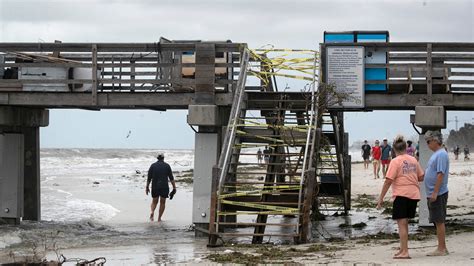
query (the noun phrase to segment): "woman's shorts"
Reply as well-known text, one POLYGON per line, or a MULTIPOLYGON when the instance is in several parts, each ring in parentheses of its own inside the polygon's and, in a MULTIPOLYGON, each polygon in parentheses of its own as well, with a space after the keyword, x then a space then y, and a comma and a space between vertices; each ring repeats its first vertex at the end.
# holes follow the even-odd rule
POLYGON ((395 219, 393 220, 408 218, 406 219, 414 218, 416 213, 417 204, 419 200, 416 200, 401 196, 397 196, 393 202, 393 206, 392 219, 395 219))

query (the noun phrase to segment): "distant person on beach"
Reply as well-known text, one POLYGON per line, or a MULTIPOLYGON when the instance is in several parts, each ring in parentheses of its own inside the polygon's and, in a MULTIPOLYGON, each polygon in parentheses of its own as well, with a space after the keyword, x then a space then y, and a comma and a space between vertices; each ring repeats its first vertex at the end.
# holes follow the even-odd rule
POLYGON ((364 168, 367 169, 368 169, 370 161, 371 147, 368 143, 368 141, 366 140, 364 140, 364 143, 361 148, 363 150, 361 151, 364 162, 364 168))
POLYGON ((455 156, 455 160, 458 160, 459 155, 460 151, 460 149, 458 145, 456 145, 453 151, 455 156))
POLYGON ((371 152, 371 156, 373 159, 373 161, 374 179, 381 178, 379 177, 380 167, 381 152, 381 148, 379 145, 379 140, 377 140, 376 139, 375 144, 372 148, 371 152))
POLYGON ((470 160, 469 156, 470 154, 468 145, 467 144, 464 148, 464 161, 469 160, 470 160))
POLYGON ((407 143, 406 153, 411 156, 415 157, 416 155, 416 151, 417 151, 415 147, 412 145, 412 141, 410 140, 408 140, 407 143))
POLYGON ((393 143, 393 149, 397 156, 391 162, 386 173, 386 177, 377 205, 377 209, 381 209, 383 204, 384 198, 391 185, 392 189, 393 205, 392 219, 397 221, 400 241, 400 246, 399 251, 393 257, 393 259, 410 259, 408 248, 408 220, 414 218, 416 212, 417 204, 420 199, 420 193, 419 182, 423 181, 424 172, 417 160, 413 156, 406 153, 407 146, 403 136, 397 136, 393 143))
POLYGON ((270 155, 270 151, 267 146, 266 148, 265 146, 264 152, 263 150, 263 155, 265 164, 268 164, 269 163, 270 155))
POLYGON ((385 178, 387 170, 391 160, 391 152, 392 148, 388 143, 387 137, 383 139, 383 144, 381 145, 381 149, 382 153, 381 158, 382 169, 383 177, 385 178))
POLYGON ((438 245, 436 250, 427 254, 429 256, 444 256, 449 254, 446 246, 445 235, 446 230, 445 223, 447 210, 448 192, 448 187, 447 187, 449 172, 449 158, 447 152, 442 147, 443 142, 442 135, 439 131, 429 131, 426 132, 424 137, 430 150, 434 152, 428 162, 425 172, 425 185, 429 215, 429 221, 435 224, 437 233, 438 245))
POLYGON ((416 145, 416 153, 415 154, 417 155, 415 156, 418 161, 419 159, 419 141, 416 145))
POLYGON ((263 157, 261 149, 258 149, 257 154, 258 164, 260 165, 262 162, 263 157))
POLYGON ((146 188, 146 196, 150 193, 149 185, 152 184, 151 194, 152 198, 151 208, 150 221, 154 221, 154 213, 159 201, 160 203, 159 209, 158 222, 162 221, 162 216, 164 212, 165 208, 166 200, 170 195, 171 200, 176 192, 176 186, 170 165, 164 162, 164 154, 160 152, 157 156, 157 161, 150 166, 148 173, 146 188), (170 181, 173 187, 173 190, 170 194, 169 189, 168 180, 170 181))

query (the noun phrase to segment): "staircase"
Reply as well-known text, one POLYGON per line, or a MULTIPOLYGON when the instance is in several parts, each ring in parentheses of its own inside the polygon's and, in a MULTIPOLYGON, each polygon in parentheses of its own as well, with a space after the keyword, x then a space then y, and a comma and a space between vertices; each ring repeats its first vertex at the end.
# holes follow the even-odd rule
POLYGON ((316 132, 315 87, 312 88, 312 98, 307 100, 306 108, 294 107, 294 101, 283 96, 267 102, 258 104, 258 108, 249 109, 245 94, 246 65, 248 61, 248 54, 245 50, 242 57, 241 73, 238 82, 228 127, 217 171, 219 179, 211 206, 215 206, 215 211, 211 211, 210 240, 209 244, 215 246, 218 239, 226 239, 249 240, 253 243, 276 240, 298 242, 306 242, 309 235, 309 218, 316 182, 312 159, 315 151, 316 132))
POLYGON ((329 211, 333 212, 343 211, 346 215, 350 209, 350 157, 348 154, 347 137, 344 133, 342 113, 332 112, 323 114, 322 124, 323 128, 323 142, 320 152, 320 160, 318 161, 317 174, 319 178, 318 192, 317 195, 321 211, 329 211))

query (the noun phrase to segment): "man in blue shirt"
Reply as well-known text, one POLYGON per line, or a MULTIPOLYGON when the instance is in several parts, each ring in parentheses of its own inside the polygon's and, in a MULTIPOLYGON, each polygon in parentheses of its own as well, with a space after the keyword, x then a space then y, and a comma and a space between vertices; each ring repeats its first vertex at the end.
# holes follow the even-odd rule
POLYGON ((388 142, 387 138, 385 138, 383 139, 383 143, 381 146, 381 153, 382 151, 381 160, 382 166, 383 178, 387 177, 386 176, 386 173, 391 160, 391 153, 392 149, 388 142))
POLYGON ((438 246, 436 250, 426 255, 429 256, 444 256, 449 254, 446 247, 445 236, 445 227, 446 211, 448 196, 448 187, 447 187, 449 171, 449 159, 446 150, 442 147, 443 141, 440 131, 427 131, 424 137, 430 150, 434 152, 427 164, 424 181, 425 186, 429 212, 429 218, 430 222, 434 223, 436 227, 438 242, 438 246))

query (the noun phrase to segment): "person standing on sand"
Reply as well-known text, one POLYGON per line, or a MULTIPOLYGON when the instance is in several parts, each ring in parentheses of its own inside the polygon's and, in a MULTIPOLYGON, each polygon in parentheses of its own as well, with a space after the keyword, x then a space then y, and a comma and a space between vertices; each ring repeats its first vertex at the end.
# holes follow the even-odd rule
POLYGON ((387 138, 383 138, 383 143, 381 147, 382 154, 381 157, 382 169, 383 177, 385 178, 388 167, 390 163, 391 157, 391 151, 392 149, 388 142, 387 138))
POLYGON ((364 162, 364 168, 367 169, 368 169, 370 161, 371 146, 369 145, 367 140, 364 140, 364 143, 361 148, 363 150, 361 151, 364 162))
POLYGON ((469 160, 469 156, 470 154, 468 145, 465 145, 463 152, 464 150, 464 161, 469 160))
POLYGON ((379 145, 379 140, 376 140, 375 143, 376 144, 372 147, 371 156, 373 159, 374 179, 380 178, 379 176, 380 168, 381 150, 380 146, 379 145))
POLYGON ((417 160, 413 156, 406 153, 407 146, 403 136, 397 136, 393 143, 393 149, 397 156, 393 159, 388 167, 385 180, 377 205, 377 210, 382 208, 384 198, 390 186, 392 187, 393 207, 392 219, 396 220, 398 225, 400 242, 400 249, 393 257, 393 259, 410 259, 408 248, 408 219, 414 218, 416 212, 417 204, 420 199, 420 193, 419 182, 423 181, 424 172, 417 160))
POLYGON ((164 154, 160 152, 157 156, 157 161, 150 166, 148 173, 146 188, 146 196, 150 193, 149 185, 152 184, 152 188, 151 193, 152 199, 151 208, 150 221, 154 221, 154 213, 159 201, 160 203, 159 209, 158 222, 162 221, 162 216, 165 209, 166 199, 169 195, 172 197, 176 192, 176 186, 170 165, 164 162, 164 154), (172 191, 170 195, 168 181, 169 180, 173 187, 173 191, 172 191))
POLYGON ((263 151, 263 155, 265 164, 268 164, 269 163, 270 155, 270 151, 268 147, 264 147, 266 148, 263 151))
POLYGON ((412 141, 410 140, 408 140, 407 143, 406 153, 411 156, 415 157, 416 155, 416 150, 414 146, 412 145, 412 141))
POLYGON ((454 152, 455 158, 455 160, 458 160, 459 152, 460 154, 460 149, 458 145, 456 145, 453 152, 454 152))
POLYGON ((261 149, 258 149, 257 154, 257 158, 259 166, 260 165, 262 164, 262 157, 263 157, 261 149))
POLYGON ((429 221, 435 224, 437 233, 438 245, 436 250, 426 255, 429 256, 444 256, 449 254, 446 246, 445 235, 446 228, 445 227, 446 214, 447 210, 448 190, 447 186, 449 173, 449 159, 448 154, 442 147, 443 142, 442 135, 439 131, 429 131, 426 132, 424 137, 430 150, 434 152, 428 162, 425 172, 425 184, 428 208, 429 210, 429 221))

